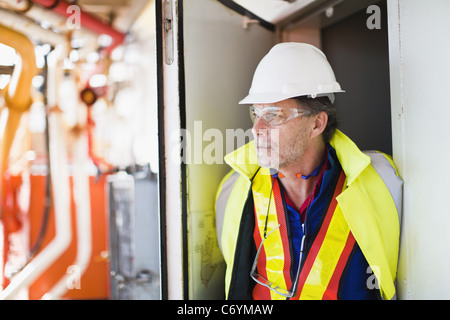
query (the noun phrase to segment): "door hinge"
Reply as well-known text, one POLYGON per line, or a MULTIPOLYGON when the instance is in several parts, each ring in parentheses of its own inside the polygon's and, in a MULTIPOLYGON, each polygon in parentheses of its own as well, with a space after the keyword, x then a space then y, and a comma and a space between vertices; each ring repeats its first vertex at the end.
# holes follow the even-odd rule
POLYGON ((173 32, 174 28, 173 17, 173 9, 172 0, 164 0, 164 18, 163 22, 164 36, 165 56, 165 60, 166 64, 171 65, 174 60, 174 55, 173 32))

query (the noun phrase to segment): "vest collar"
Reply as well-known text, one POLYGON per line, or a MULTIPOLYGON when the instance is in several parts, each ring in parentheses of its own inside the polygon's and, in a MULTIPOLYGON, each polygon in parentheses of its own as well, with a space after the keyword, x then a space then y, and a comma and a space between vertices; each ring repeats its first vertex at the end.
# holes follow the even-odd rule
MULTIPOLYGON (((353 182, 370 163, 370 157, 362 152, 360 150, 352 140, 339 130, 337 130, 330 142, 330 144, 335 150, 339 161, 347 177, 347 185, 351 185, 353 182)), ((229 165, 236 171, 248 178, 250 180, 260 167, 258 163, 254 141, 251 142, 239 148, 225 156, 225 162, 229 165)))
POLYGON ((249 180, 253 177, 260 167, 258 163, 257 158, 256 150, 254 140, 226 155, 224 158, 225 162, 229 165, 236 171, 248 178, 249 180))
POLYGON ((355 180, 371 162, 370 157, 362 152, 356 145, 352 140, 339 130, 337 130, 330 142, 330 145, 335 149, 337 157, 347 177, 347 186, 352 184, 355 180))

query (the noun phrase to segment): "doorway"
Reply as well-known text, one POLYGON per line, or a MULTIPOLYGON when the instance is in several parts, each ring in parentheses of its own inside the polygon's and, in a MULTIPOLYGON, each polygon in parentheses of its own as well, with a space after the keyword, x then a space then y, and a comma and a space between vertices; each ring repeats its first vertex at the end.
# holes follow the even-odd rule
POLYGON ((367 7, 360 11, 321 30, 322 48, 333 68, 337 79, 346 93, 337 95, 335 104, 340 122, 339 128, 355 142, 361 150, 378 150, 392 155, 392 139, 390 93, 389 59, 388 42, 387 7, 385 0, 375 4, 380 10, 380 21, 379 28, 368 29, 367 22, 371 15, 367 13, 367 7))

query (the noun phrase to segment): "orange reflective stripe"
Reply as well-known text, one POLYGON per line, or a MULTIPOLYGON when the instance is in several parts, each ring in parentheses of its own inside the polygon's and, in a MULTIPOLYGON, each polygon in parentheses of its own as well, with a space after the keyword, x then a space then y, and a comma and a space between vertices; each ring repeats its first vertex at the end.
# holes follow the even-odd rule
MULTIPOLYGON (((276 178, 273 181, 273 192, 277 214, 278 220, 280 224, 280 232, 283 239, 289 239, 287 217, 286 211, 284 209, 284 204, 282 198, 279 182, 276 178)), ((285 262, 283 270, 284 278, 285 278, 286 288, 289 289, 292 287, 292 283, 290 270, 291 268, 291 258, 292 260, 289 241, 283 241, 283 250, 285 254, 285 262)))
POLYGON ((339 287, 339 283, 351 253, 353 250, 355 244, 355 240, 351 232, 350 232, 347 239, 344 249, 341 254, 337 265, 331 279, 325 292, 322 298, 324 300, 337 300, 337 294, 339 287))
MULTIPOLYGON (((267 288, 258 284, 256 284, 253 290, 252 295, 254 300, 271 300, 270 290, 267 288)), ((260 275, 267 279, 268 278, 266 270, 266 259, 265 248, 262 246, 258 261, 257 270, 260 275)), ((253 236, 255 241, 256 247, 259 248, 262 240, 262 236, 260 232, 259 228, 255 227, 253 236)), ((255 212, 256 215, 256 209, 255 212)))

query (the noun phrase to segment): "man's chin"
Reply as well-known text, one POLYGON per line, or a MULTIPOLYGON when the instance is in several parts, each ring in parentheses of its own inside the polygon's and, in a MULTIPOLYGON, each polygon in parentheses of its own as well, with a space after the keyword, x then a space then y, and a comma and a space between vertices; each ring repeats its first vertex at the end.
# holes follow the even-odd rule
POLYGON ((275 159, 263 157, 258 157, 258 163, 261 167, 274 169, 278 169, 279 163, 280 162, 273 160, 275 159))

